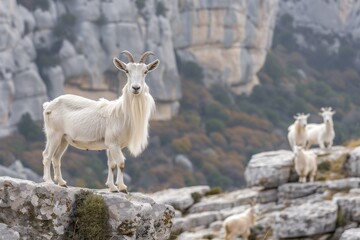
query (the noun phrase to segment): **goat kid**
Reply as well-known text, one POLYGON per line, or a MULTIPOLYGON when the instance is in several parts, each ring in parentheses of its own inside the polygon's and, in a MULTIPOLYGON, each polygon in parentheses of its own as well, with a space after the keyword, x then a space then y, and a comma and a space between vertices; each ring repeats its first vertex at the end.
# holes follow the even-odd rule
POLYGON ((294 116, 295 121, 288 129, 288 140, 292 150, 295 146, 300 146, 304 147, 306 146, 307 134, 306 128, 307 124, 307 120, 310 115, 311 114, 306 114, 306 115, 303 113, 299 114, 298 112, 298 114, 294 116))
POLYGON ((125 159, 122 152, 123 148, 127 147, 132 155, 138 156, 148 144, 148 124, 151 114, 154 112, 155 104, 145 80, 147 73, 156 69, 159 63, 158 59, 147 65, 145 63, 148 56, 154 54, 149 51, 144 53, 137 64, 129 51, 123 51, 130 61, 127 64, 116 58, 113 59, 113 63, 117 68, 125 73, 127 77, 127 82, 122 91, 122 96, 116 100, 110 101, 103 99, 96 101, 73 95, 63 95, 49 102, 43 104, 44 127, 47 140, 45 149, 43 153, 44 176, 43 177, 44 181, 53 183, 50 173, 50 166, 52 162, 54 173, 54 180, 61 186, 66 186, 66 182, 63 178, 61 172, 61 158, 69 144, 77 148, 85 150, 106 150, 108 159, 107 163, 108 167, 108 175, 106 184, 113 193, 118 191, 127 192, 127 187, 123 181, 123 175, 125 164, 125 159), (115 168, 117 171, 116 186, 114 183, 114 174, 115 168))
POLYGON ((319 113, 323 118, 323 123, 319 124, 309 124, 306 126, 307 136, 307 141, 306 148, 308 149, 313 145, 319 145, 319 146, 322 150, 325 149, 329 149, 332 147, 334 138, 335 138, 335 133, 334 129, 333 120, 332 118, 336 111, 332 111, 331 107, 327 108, 321 108, 321 112, 319 113))
POLYGON ((255 212, 254 205, 242 213, 233 215, 226 218, 223 224, 225 229, 225 240, 232 240, 236 237, 240 235, 242 235, 242 239, 244 240, 248 240, 249 234, 250 236, 251 227, 254 226, 257 217, 255 212))
POLYGON ((308 175, 309 177, 309 182, 313 182, 317 172, 317 157, 313 152, 309 150, 305 150, 304 148, 299 146, 295 146, 294 148, 294 152, 295 158, 294 156, 295 169, 297 173, 299 176, 299 182, 304 183, 306 182, 308 175))

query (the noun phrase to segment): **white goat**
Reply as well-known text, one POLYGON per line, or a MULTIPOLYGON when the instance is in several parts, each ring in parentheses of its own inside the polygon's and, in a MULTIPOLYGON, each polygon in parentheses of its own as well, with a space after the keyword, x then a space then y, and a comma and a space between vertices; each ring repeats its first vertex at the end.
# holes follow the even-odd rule
POLYGON ((316 145, 317 144, 322 149, 326 148, 327 149, 331 148, 333 144, 333 141, 335 137, 335 133, 334 129, 332 116, 336 113, 335 112, 334 110, 333 112, 331 107, 327 108, 321 108, 321 112, 319 113, 323 118, 323 123, 319 124, 309 124, 306 126, 307 136, 307 141, 306 148, 309 149, 312 145, 316 145))
POLYGON ((292 150, 295 146, 301 146, 305 147, 306 145, 307 136, 306 131, 307 120, 310 115, 310 114, 304 115, 306 114, 301 113, 294 116, 295 121, 288 129, 288 140, 292 150))
POLYGON ((149 51, 144 53, 141 57, 139 63, 135 63, 133 57, 129 51, 122 51, 130 60, 127 64, 116 58, 113 59, 114 65, 120 70, 126 73, 127 78, 127 82, 122 91, 122 96, 116 100, 110 101, 103 99, 96 101, 73 95, 63 95, 51 101, 43 104, 44 109, 43 114, 44 118, 45 132, 47 138, 46 147, 43 153, 44 176, 43 178, 45 182, 53 182, 50 173, 50 166, 52 161, 54 172, 54 179, 61 186, 66 186, 66 183, 61 174, 61 158, 69 144, 77 148, 85 150, 107 150, 108 164, 108 175, 106 184, 112 192, 118 191, 127 192, 127 187, 123 181, 123 173, 125 165, 125 159, 122 153, 122 149, 127 147, 132 155, 136 156, 140 154, 147 145, 148 141, 148 123, 151 115, 155 108, 155 103, 149 92, 149 88, 145 82, 145 77, 147 73, 155 69, 159 65, 159 60, 155 60, 146 66, 145 62, 148 56, 154 54, 149 51), (113 177, 115 168, 117 168, 117 177, 116 181, 117 187, 115 186, 113 177))
POLYGON ((244 212, 240 214, 236 214, 228 217, 225 220, 223 224, 225 229, 225 240, 232 240, 239 235, 242 235, 242 239, 244 240, 248 240, 249 234, 250 236, 250 231, 251 227, 255 224, 256 220, 256 215, 255 211, 254 206, 252 206, 244 212))
POLYGON ((295 158, 294 156, 295 169, 297 173, 299 176, 299 182, 305 183, 307 179, 307 176, 310 176, 309 182, 313 182, 317 172, 317 161, 316 156, 312 151, 308 150, 304 150, 304 148, 300 146, 294 146, 294 152, 295 158))

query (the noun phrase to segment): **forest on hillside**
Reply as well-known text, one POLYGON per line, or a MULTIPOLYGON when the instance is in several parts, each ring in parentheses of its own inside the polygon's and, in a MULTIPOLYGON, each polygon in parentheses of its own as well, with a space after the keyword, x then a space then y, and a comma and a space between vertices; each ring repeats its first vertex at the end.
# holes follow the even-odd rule
MULTIPOLYGON (((214 86, 210 89, 204 88, 202 67, 193 62, 177 62, 182 80, 182 90, 183 94, 180 104, 180 114, 169 121, 152 121, 150 125, 150 143, 146 150, 136 159, 125 152, 127 158, 125 172, 131 177, 130 191, 151 191, 167 188, 206 184, 227 189, 237 188, 245 185, 244 172, 247 163, 253 154, 264 151, 282 149, 289 149, 286 137, 288 127, 294 120, 292 116, 299 112, 310 113, 309 121, 318 123, 322 120, 318 113, 321 107, 331 106, 336 112, 334 119, 336 136, 335 144, 345 144, 352 139, 360 138, 360 84, 358 47, 351 39, 339 37, 341 45, 336 53, 330 52, 318 40, 325 38, 307 29, 300 29, 308 42, 317 46, 315 51, 304 49, 296 44, 291 16, 285 14, 279 21, 275 30, 272 48, 268 54, 265 65, 259 74, 260 85, 256 86, 250 95, 235 96, 228 87, 214 86)), ((42 130, 42 123, 33 122, 29 115, 24 115, 18 126, 18 133, 0 140, 0 164, 7 166, 18 159, 41 175, 43 170, 41 161, 45 140, 42 130)), ((85 152, 71 148, 63 157, 63 176, 71 185, 98 188, 103 188, 106 177, 106 154, 102 152, 85 152)))

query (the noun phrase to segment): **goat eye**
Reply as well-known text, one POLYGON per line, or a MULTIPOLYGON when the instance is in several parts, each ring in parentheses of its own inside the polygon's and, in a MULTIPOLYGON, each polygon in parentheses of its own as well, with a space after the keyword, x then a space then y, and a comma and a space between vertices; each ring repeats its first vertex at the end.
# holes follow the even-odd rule
POLYGON ((145 74, 149 73, 148 72, 147 69, 144 73, 145 74))
POLYGON ((126 73, 130 73, 129 72, 126 68, 125 71, 126 73))

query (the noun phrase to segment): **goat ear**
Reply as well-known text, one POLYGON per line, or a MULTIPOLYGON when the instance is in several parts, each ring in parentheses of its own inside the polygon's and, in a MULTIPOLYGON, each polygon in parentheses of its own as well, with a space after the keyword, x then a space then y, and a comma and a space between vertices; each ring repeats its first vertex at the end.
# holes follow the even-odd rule
POLYGON ((147 65, 147 69, 149 72, 157 68, 157 67, 160 62, 158 59, 152 62, 147 65))
POLYGON ((115 56, 113 59, 113 62, 116 67, 117 68, 122 71, 127 72, 126 68, 126 64, 117 58, 115 56))

